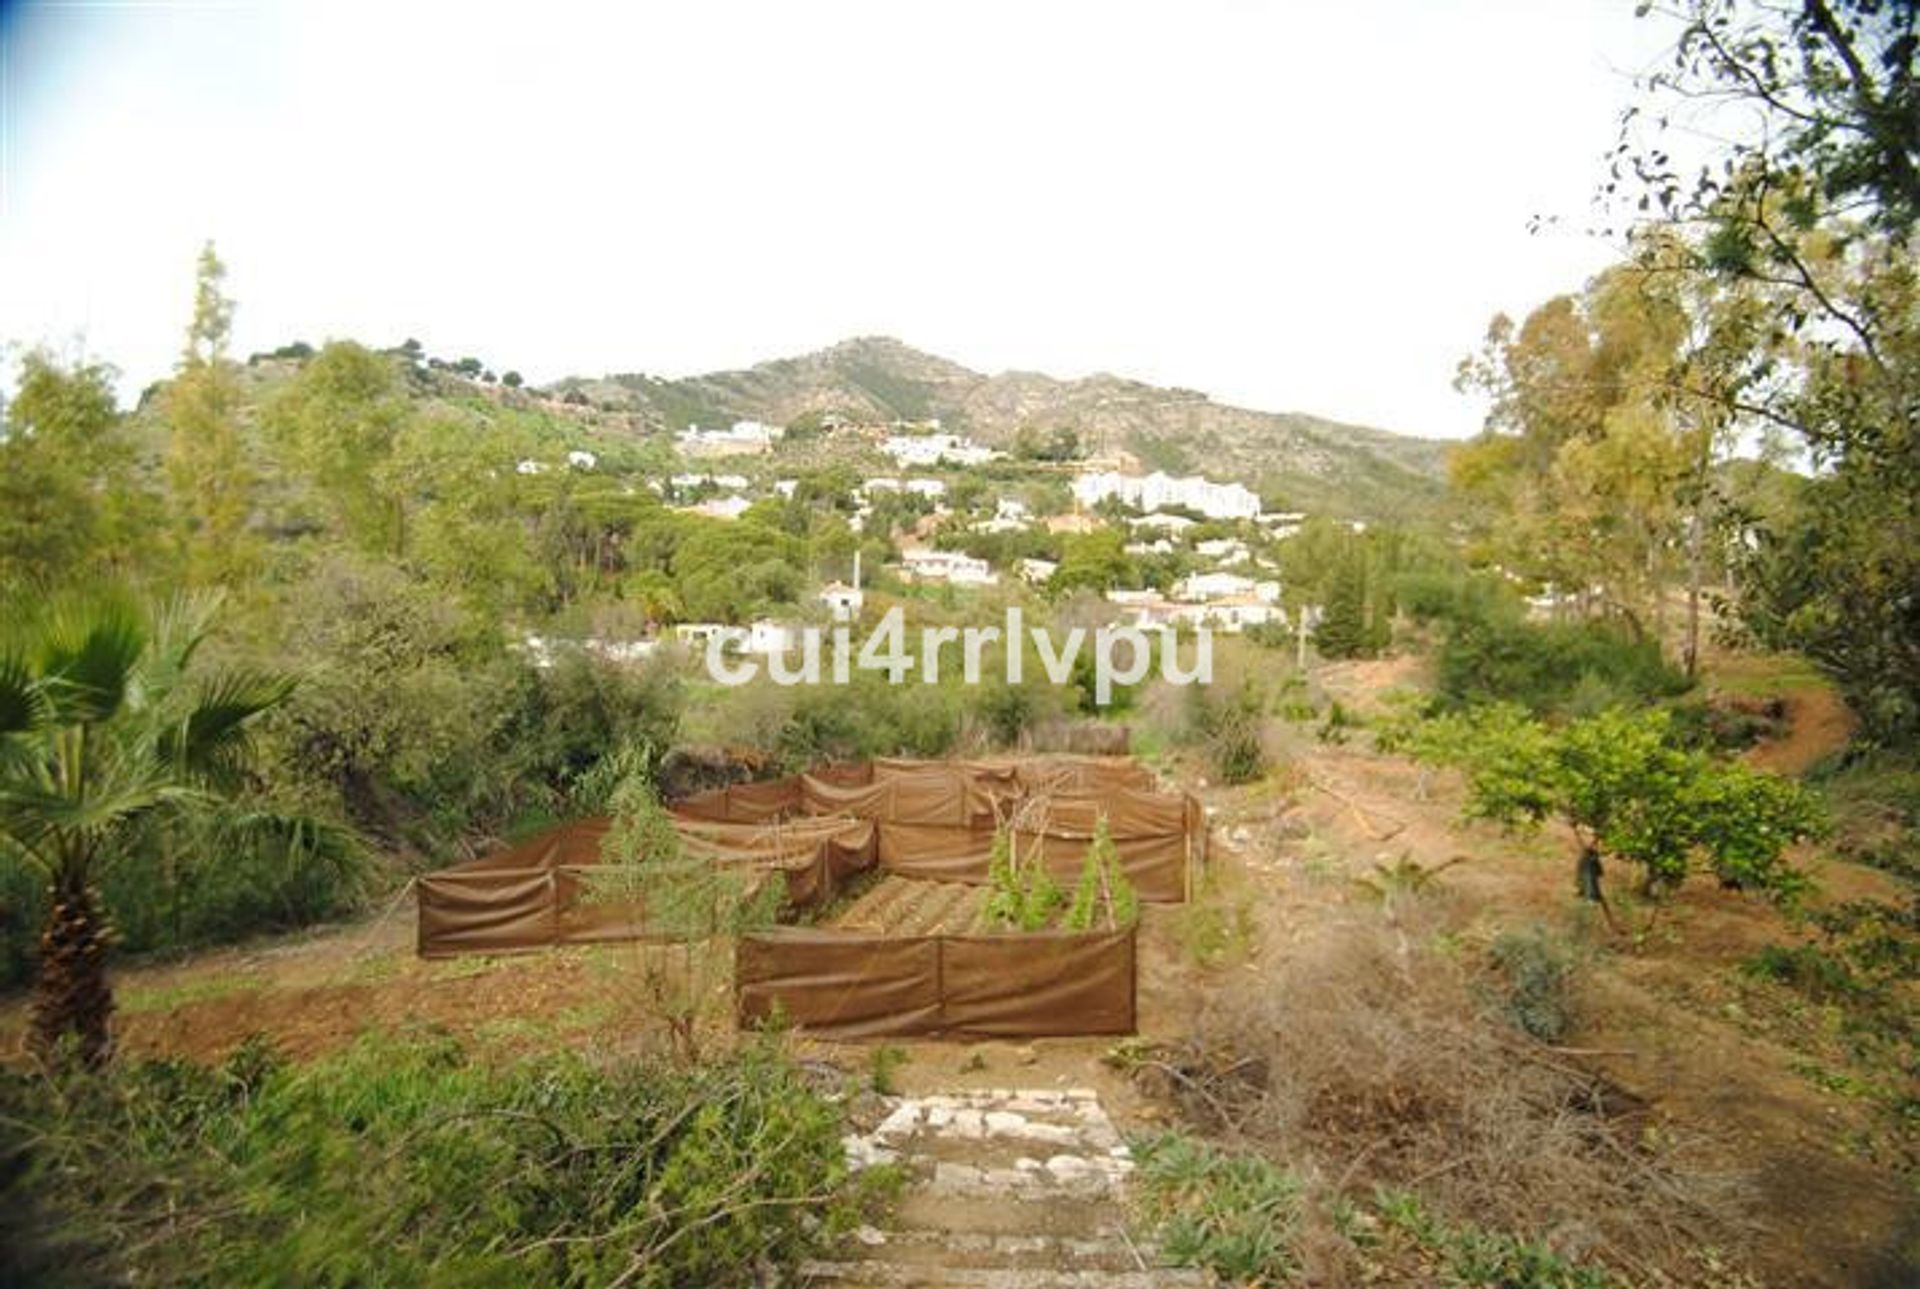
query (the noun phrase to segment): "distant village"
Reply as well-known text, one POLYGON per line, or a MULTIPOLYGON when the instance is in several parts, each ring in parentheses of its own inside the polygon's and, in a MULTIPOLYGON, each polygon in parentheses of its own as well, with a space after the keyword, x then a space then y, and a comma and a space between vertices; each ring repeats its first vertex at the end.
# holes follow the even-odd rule
MULTIPOLYGON (((1076 536, 1114 527, 1124 532, 1123 554, 1135 557, 1182 554, 1191 569, 1165 590, 1108 588, 1109 624, 1160 633, 1203 628, 1230 634, 1263 627, 1309 635, 1319 611, 1303 605, 1297 622, 1284 606, 1279 568, 1247 539, 1283 540, 1296 534, 1306 519, 1304 513, 1264 511, 1259 495, 1241 483, 1124 469, 1121 462, 1089 460, 1072 463, 1066 512, 1038 516, 1016 496, 996 496, 991 516, 966 520, 963 531, 987 536, 1042 532, 1076 536), (1216 533, 1222 526, 1240 526, 1244 536, 1191 536, 1203 524, 1216 533)), ((860 533, 883 496, 915 498, 925 512, 910 528, 893 536, 899 559, 883 570, 906 586, 946 587, 966 592, 1001 586, 1003 578, 1038 589, 1047 586, 1061 567, 1056 560, 1018 556, 997 567, 985 558, 933 542, 933 535, 954 525, 949 482, 931 472, 970 469, 1010 459, 1007 453, 942 428, 938 419, 884 426, 837 427, 865 435, 900 473, 867 477, 855 488, 850 527, 860 533)), ((712 467, 686 470, 649 484, 681 512, 731 522, 767 497, 792 499, 800 480, 784 476, 756 481, 740 471, 750 459, 776 454, 787 434, 785 427, 742 419, 720 429, 690 424, 675 435, 674 446, 682 460, 712 467)), ((615 662, 648 657, 667 642, 700 649, 716 638, 743 654, 778 654, 798 647, 803 622, 762 618, 749 623, 682 622, 655 639, 574 642, 615 662)), ((814 622, 859 623, 869 595, 856 558, 851 582, 829 581, 812 593, 814 622)), ((594 470, 596 455, 576 448, 554 463, 523 459, 516 468, 525 475, 553 469, 594 470)), ((550 662, 557 642, 529 636, 526 646, 542 663, 550 662)))

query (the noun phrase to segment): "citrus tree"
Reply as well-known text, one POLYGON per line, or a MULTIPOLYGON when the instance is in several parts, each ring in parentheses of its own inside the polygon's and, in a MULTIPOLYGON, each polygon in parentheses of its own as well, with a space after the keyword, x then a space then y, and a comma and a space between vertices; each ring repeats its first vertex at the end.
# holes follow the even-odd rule
POLYGON ((1408 748, 1424 760, 1461 769, 1468 785, 1467 814, 1515 829, 1558 819, 1572 832, 1579 846, 1575 882, 1580 897, 1605 904, 1601 885, 1605 860, 1623 861, 1640 869, 1642 892, 1657 895, 1678 886, 1696 865, 1705 864, 1728 885, 1786 897, 1805 887, 1805 877, 1784 861, 1787 847, 1822 830, 1823 817, 1815 795, 1792 781, 1682 745, 1665 709, 1617 709, 1555 727, 1535 720, 1517 706, 1500 704, 1424 721, 1411 732, 1408 748))

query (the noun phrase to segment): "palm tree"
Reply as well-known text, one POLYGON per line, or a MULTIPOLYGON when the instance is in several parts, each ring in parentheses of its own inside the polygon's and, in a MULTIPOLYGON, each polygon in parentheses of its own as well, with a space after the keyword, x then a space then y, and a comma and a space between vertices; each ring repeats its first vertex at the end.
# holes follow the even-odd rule
POLYGON ((31 1046, 52 1059, 71 1035, 79 1059, 93 1067, 108 1058, 113 1001, 103 962, 110 934, 94 883, 107 866, 133 858, 151 821, 217 808, 239 784, 247 763, 250 722, 289 693, 291 681, 233 670, 202 678, 188 673, 219 605, 218 596, 179 597, 150 616, 121 597, 64 598, 26 606, 8 640, 0 643, 0 843, 47 882, 49 901, 32 1007, 31 1046))

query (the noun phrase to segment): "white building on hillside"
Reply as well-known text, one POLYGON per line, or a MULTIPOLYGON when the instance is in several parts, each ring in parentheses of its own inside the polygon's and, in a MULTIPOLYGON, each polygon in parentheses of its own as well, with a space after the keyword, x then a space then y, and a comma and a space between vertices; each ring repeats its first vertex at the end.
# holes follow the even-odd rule
POLYGON ((997 584, 998 580, 986 561, 957 551, 922 548, 902 551, 902 571, 911 581, 942 582, 952 585, 985 586, 997 584))
POLYGON ((693 423, 677 436, 677 445, 681 451, 694 456, 718 456, 762 454, 771 451, 775 441, 784 436, 784 428, 743 419, 726 429, 703 430, 693 423))
POLYGON ((680 508, 683 513, 690 513, 723 520, 736 520, 754 504, 747 498, 737 495, 730 495, 706 500, 691 506, 680 508))
POLYGON ((930 467, 945 463, 963 466, 980 465, 1004 454, 975 443, 963 436, 947 433, 921 435, 893 435, 884 440, 881 449, 903 467, 930 467))
POLYGON ((1040 585, 1049 581, 1059 567, 1058 562, 1037 558, 1024 558, 1018 561, 1018 570, 1022 579, 1031 584, 1040 585))
POLYGON ((851 622, 858 619, 864 605, 864 593, 860 588, 835 581, 822 588, 819 598, 827 607, 832 620, 836 622, 851 622))
POLYGON ((1077 477, 1071 489, 1079 504, 1090 507, 1111 496, 1130 506, 1150 512, 1173 504, 1216 519, 1253 519, 1260 511, 1259 496, 1238 483, 1218 483, 1199 476, 1175 477, 1158 472, 1143 476, 1094 471, 1077 477))
POLYGON ((1279 602, 1281 589, 1278 580, 1258 580, 1236 573, 1217 571, 1190 575, 1174 585, 1175 598, 1195 603, 1209 603, 1240 596, 1252 596, 1272 605, 1279 602))

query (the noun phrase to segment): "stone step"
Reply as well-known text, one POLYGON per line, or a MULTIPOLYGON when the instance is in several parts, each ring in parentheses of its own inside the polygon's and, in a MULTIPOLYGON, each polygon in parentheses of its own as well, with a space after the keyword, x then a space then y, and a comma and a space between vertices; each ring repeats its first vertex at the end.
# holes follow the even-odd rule
POLYGON ((1082 1239, 1118 1239, 1126 1229, 1125 1215, 1110 1192, 1080 1196, 1056 1192, 1030 1196, 933 1194, 925 1190, 909 1190, 894 1207, 889 1223, 903 1232, 923 1231, 981 1236, 1069 1236, 1082 1239))
POLYGON ((926 1266, 876 1261, 809 1261, 801 1266, 801 1284, 812 1286, 852 1285, 861 1286, 924 1286, 942 1289, 1210 1289, 1216 1283, 1206 1272, 1184 1268, 1151 1268, 1146 1270, 1118 1271, 1087 1269, 1023 1269, 998 1267, 926 1266))
POLYGON ((914 1266, 1031 1269, 1037 1266, 1061 1269, 1132 1271, 1154 1268, 1158 1249, 1129 1242, 1116 1223, 1108 1231, 1086 1235, 1073 1235, 900 1227, 883 1232, 865 1227, 834 1252, 839 1261, 880 1261, 914 1266))

